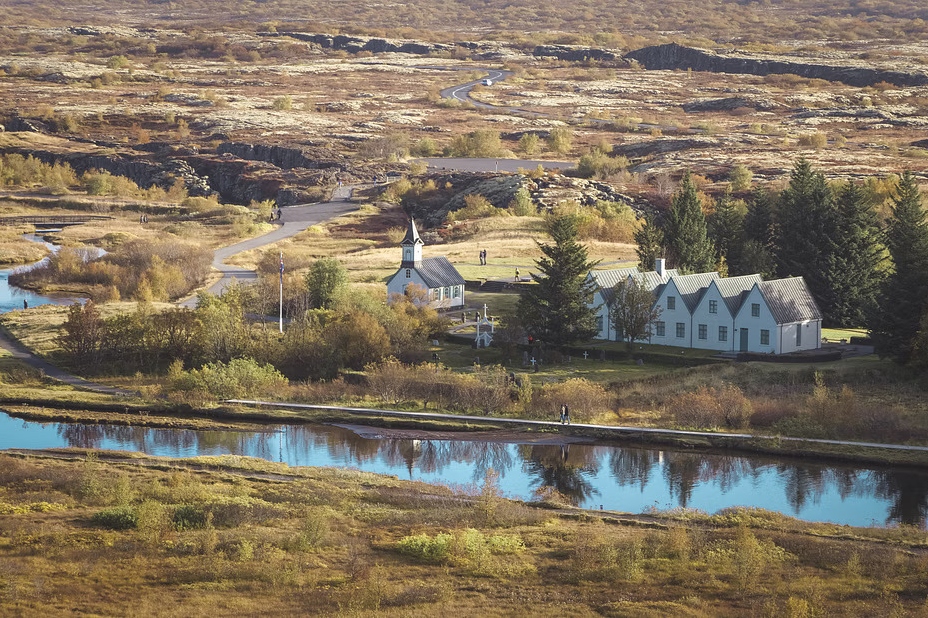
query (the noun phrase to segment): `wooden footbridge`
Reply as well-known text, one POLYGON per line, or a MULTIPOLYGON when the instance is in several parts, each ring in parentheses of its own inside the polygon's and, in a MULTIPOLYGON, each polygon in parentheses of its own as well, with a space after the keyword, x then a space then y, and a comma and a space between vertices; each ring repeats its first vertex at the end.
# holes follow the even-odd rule
POLYGON ((46 216, 30 215, 23 215, 21 216, 12 216, 0 217, 0 226, 7 226, 29 224, 44 228, 49 227, 62 227, 82 224, 91 221, 114 219, 112 216, 104 215, 50 215, 46 216))

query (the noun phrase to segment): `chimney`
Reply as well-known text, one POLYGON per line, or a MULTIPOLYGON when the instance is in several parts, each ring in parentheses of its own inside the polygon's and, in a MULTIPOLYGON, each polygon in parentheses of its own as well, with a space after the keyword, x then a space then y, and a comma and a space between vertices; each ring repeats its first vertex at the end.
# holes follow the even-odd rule
POLYGON ((665 260, 664 258, 657 258, 655 261, 655 270, 661 279, 663 279, 666 277, 665 260))

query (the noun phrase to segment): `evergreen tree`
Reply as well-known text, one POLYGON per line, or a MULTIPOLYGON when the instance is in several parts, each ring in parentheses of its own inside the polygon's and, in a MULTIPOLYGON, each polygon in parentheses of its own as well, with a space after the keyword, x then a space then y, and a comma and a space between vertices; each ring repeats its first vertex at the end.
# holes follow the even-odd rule
POLYGON ((714 213, 707 219, 709 235, 716 249, 716 263, 727 263, 729 271, 733 274, 743 274, 740 268, 740 259, 744 242, 744 217, 730 196, 726 194, 717 202, 714 213))
POLYGON ((886 244, 894 267, 883 285, 877 309, 871 320, 872 333, 878 353, 882 356, 891 356, 901 363, 907 363, 911 357, 920 322, 928 308, 928 223, 919 190, 911 173, 907 171, 900 180, 894 203, 891 217, 887 223, 886 244))
POLYGON ((781 193, 777 217, 776 255, 780 277, 803 276, 823 315, 823 321, 827 324, 832 324, 837 302, 833 286, 833 260, 837 248, 833 240, 836 232, 836 211, 833 205, 833 195, 822 174, 813 170, 811 165, 806 159, 799 159, 792 172, 789 186, 781 193))
POLYGON ((835 250, 830 262, 832 267, 829 274, 834 295, 831 322, 837 326, 857 327, 865 323, 866 316, 870 315, 876 302, 882 273, 881 267, 884 257, 879 220, 876 212, 869 203, 860 187, 849 182, 838 193, 835 200, 836 226, 834 238, 835 250))
POLYGON ((752 194, 747 212, 744 218, 744 231, 747 240, 753 240, 768 248, 772 248, 775 241, 775 197, 768 191, 764 189, 758 189, 752 194))
POLYGON ((549 232, 554 244, 538 244, 544 256, 535 262, 541 274, 531 273, 536 285, 527 286, 519 301, 518 310, 528 333, 538 341, 558 347, 589 339, 597 333, 594 308, 590 306, 593 297, 594 285, 586 276, 596 263, 588 261, 587 249, 577 242, 577 218, 569 215, 553 218, 549 223, 549 232))
POLYGON ((713 271, 715 264, 715 252, 712 242, 708 237, 706 219, 694 184, 689 173, 684 176, 679 190, 672 198, 670 212, 665 231, 665 237, 673 265, 685 272, 704 272, 713 271))
POLYGON ((648 213, 644 217, 644 223, 640 229, 634 233, 634 239, 637 244, 636 252, 639 259, 638 267, 640 271, 646 272, 654 269, 656 259, 664 257, 665 253, 664 244, 664 235, 662 230, 653 214, 648 213))

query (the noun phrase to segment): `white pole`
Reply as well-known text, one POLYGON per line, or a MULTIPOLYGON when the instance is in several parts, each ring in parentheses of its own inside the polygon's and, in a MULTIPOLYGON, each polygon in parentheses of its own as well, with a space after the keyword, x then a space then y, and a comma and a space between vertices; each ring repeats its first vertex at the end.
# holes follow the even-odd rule
POLYGON ((280 275, 279 286, 279 296, 280 300, 279 307, 279 332, 283 334, 283 309, 282 305, 283 299, 282 293, 283 287, 283 280, 284 264, 282 254, 280 251, 280 264, 279 271, 280 275))

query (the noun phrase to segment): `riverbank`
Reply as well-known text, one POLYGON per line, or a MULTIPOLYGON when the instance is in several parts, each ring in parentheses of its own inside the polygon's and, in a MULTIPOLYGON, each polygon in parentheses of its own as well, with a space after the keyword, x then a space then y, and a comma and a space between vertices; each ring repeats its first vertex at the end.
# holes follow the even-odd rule
POLYGON ((195 410, 188 406, 124 401, 107 403, 87 401, 83 404, 49 399, 25 402, 0 396, 0 406, 16 418, 39 422, 54 422, 180 429, 250 431, 269 425, 304 424, 356 425, 400 432, 408 439, 436 439, 435 432, 442 432, 466 440, 532 442, 541 434, 549 444, 584 443, 622 445, 661 446, 695 452, 764 455, 814 460, 928 468, 928 447, 846 441, 824 440, 744 433, 702 432, 645 427, 580 424, 563 425, 558 422, 324 405, 238 401, 207 410, 195 410))
POLYGON ((528 602, 537 616, 666 615, 690 616, 797 615, 890 615, 918 611, 924 600, 924 531, 912 527, 866 528, 807 523, 757 509, 732 509, 714 516, 679 513, 640 515, 570 509, 555 499, 530 504, 500 497, 490 477, 477 491, 468 492, 352 470, 294 467, 242 457, 201 457, 182 460, 92 453, 75 449, 45 453, 0 453, 0 560, 5 564, 0 612, 26 616, 71 613, 116 615, 131 606, 136 615, 162 615, 172 607, 186 615, 225 613, 377 616, 522 615, 528 602))

